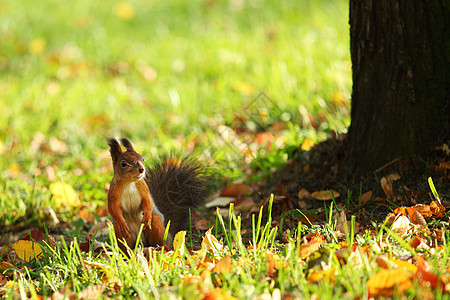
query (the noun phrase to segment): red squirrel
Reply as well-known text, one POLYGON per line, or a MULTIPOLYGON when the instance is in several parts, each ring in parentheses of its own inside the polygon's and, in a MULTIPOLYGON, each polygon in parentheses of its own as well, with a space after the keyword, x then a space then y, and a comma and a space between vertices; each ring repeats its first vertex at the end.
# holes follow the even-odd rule
MULTIPOLYGON (((128 139, 122 137, 121 142, 127 151, 123 151, 117 139, 109 138, 108 142, 112 159, 114 173, 108 193, 108 210, 114 222, 114 229, 118 240, 124 241, 130 248, 134 248, 141 224, 145 225, 140 239, 144 246, 163 246, 165 227, 170 220, 170 225, 166 245, 171 249, 174 235, 179 231, 186 229, 189 217, 189 209, 204 203, 211 191, 209 178, 199 164, 190 159, 166 158, 146 168, 142 156, 136 152, 128 139)), ((119 242, 120 247, 124 250, 124 246, 119 242)))

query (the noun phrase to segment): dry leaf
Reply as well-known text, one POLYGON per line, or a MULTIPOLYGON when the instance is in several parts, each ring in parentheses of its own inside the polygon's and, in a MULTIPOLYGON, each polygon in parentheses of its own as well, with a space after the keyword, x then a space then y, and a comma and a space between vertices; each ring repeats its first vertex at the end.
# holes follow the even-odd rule
POLYGON ((217 262, 216 263, 214 267, 211 271, 211 272, 226 273, 230 273, 232 265, 231 264, 231 257, 228 255, 221 260, 217 262))
POLYGON ((361 207, 365 205, 371 198, 373 193, 372 191, 368 191, 368 192, 362 194, 361 197, 361 204, 360 202, 361 207))
POLYGON ((194 224, 195 229, 198 230, 206 230, 210 227, 208 225, 209 221, 206 219, 199 219, 201 220, 197 220, 194 224))
POLYGON ((391 230, 397 234, 402 238, 406 236, 411 227, 410 225, 411 223, 407 217, 403 215, 400 215, 396 217, 394 222, 391 228, 391 230))
POLYGON ((55 200, 55 204, 57 208, 60 208, 63 204, 72 206, 73 207, 79 207, 80 205, 80 201, 77 194, 73 188, 69 184, 62 182, 56 182, 51 184, 50 185, 50 190, 55 200))
POLYGON ((413 207, 413 208, 421 213, 424 218, 427 218, 432 216, 432 211, 431 213, 430 206, 428 205, 418 204, 413 207))
POLYGON ((235 204, 235 208, 238 209, 242 210, 249 209, 255 206, 255 204, 252 197, 246 196, 247 197, 242 197, 238 198, 235 204))
POLYGON ((309 151, 314 145, 314 142, 308 138, 305 138, 305 139, 301 146, 301 149, 305 151, 309 151))
POLYGON ((334 197, 334 198, 338 198, 340 195, 337 191, 331 190, 323 190, 321 191, 317 191, 312 193, 311 196, 316 199, 325 201, 330 200, 334 197))
POLYGON ((225 291, 220 288, 216 288, 208 291, 203 299, 204 300, 236 300, 238 299, 232 296, 228 296, 225 291))
POLYGON ((185 252, 185 241, 186 231, 179 231, 175 236, 173 242, 173 247, 175 254, 175 256, 183 256, 185 252))
POLYGON ((384 177, 380 180, 381 186, 388 199, 392 199, 394 195, 393 194, 392 182, 384 177))
POLYGON ((421 244, 421 238, 417 236, 413 236, 415 237, 409 242, 411 243, 409 243, 412 248, 415 249, 421 244))
POLYGON ((35 257, 39 257, 42 253, 42 250, 39 244, 32 241, 20 240, 19 239, 12 247, 16 253, 19 258, 27 262, 28 262, 35 258, 35 257))
POLYGON ((393 295, 395 290, 397 289, 401 292, 405 291, 412 286, 411 281, 411 277, 408 272, 401 268, 397 268, 390 270, 384 269, 377 272, 367 281, 367 285, 369 289, 369 293, 374 296, 388 296, 393 295))
POLYGON ((77 298, 80 299, 99 299, 100 297, 103 293, 106 287, 105 283, 101 285, 92 285, 82 290, 77 294, 77 298))
POLYGON ((210 201, 205 204, 205 207, 209 208, 214 207, 225 207, 229 205, 235 198, 236 197, 218 197, 210 201))
POLYGON ((387 178, 389 181, 393 182, 400 179, 401 177, 398 173, 395 173, 388 175, 387 178))
POLYGON ((401 260, 397 259, 394 259, 391 261, 399 267, 403 268, 408 271, 412 273, 415 273, 417 271, 417 267, 414 265, 406 261, 401 260))
POLYGON ((29 51, 34 54, 38 54, 42 53, 45 49, 47 44, 46 40, 41 38, 36 38, 32 40, 29 45, 29 51))
POLYGON ((298 192, 298 198, 300 199, 309 198, 311 197, 311 193, 307 190, 303 188, 298 192))
POLYGON ((114 6, 114 11, 117 17, 118 17, 123 20, 130 20, 134 18, 135 14, 135 9, 133 5, 129 3, 124 1, 119 3, 114 6))
POLYGON ((239 184, 232 184, 224 188, 221 192, 220 196, 223 197, 234 197, 247 195, 252 193, 252 191, 251 187, 247 185, 242 183, 237 183, 239 184))
POLYGON ((3 271, 10 269, 15 269, 16 267, 12 264, 8 262, 4 261, 0 261, 0 270, 3 271))
POLYGON ((305 258, 309 257, 312 253, 316 252, 320 247, 320 246, 323 242, 323 240, 322 236, 317 236, 313 238, 309 241, 310 242, 304 243, 300 246, 300 256, 301 258, 305 258))
POLYGON ((429 267, 427 263, 422 257, 419 256, 415 258, 417 263, 417 271, 414 275, 414 278, 418 279, 419 282, 424 286, 431 286, 434 290, 434 288, 439 287, 444 291, 445 289, 445 285, 443 281, 437 276, 429 271, 429 267))
POLYGON ((443 217, 445 212, 445 207, 440 203, 436 201, 432 201, 430 205, 430 209, 433 215, 437 216, 438 217, 443 217))
POLYGON ((424 218, 421 213, 417 210, 414 210, 410 218, 413 224, 425 226, 426 224, 426 222, 424 218))

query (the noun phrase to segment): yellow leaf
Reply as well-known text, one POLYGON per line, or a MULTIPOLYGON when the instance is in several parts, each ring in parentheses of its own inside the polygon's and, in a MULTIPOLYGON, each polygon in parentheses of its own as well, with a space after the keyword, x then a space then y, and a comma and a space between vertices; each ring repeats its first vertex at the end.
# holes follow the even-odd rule
POLYGON ((305 151, 309 151, 314 145, 314 142, 308 138, 305 138, 305 139, 302 145, 301 144, 301 149, 305 151))
POLYGON ((41 38, 36 38, 32 40, 29 45, 29 50, 31 53, 38 54, 42 53, 45 50, 46 46, 46 40, 45 40, 41 38))
POLYGON ((412 273, 416 273, 417 271, 417 266, 414 265, 408 262, 396 259, 393 259, 392 262, 396 264, 398 267, 402 267, 407 270, 411 272, 412 273))
POLYGON ((321 191, 317 191, 312 193, 311 196, 316 199, 319 200, 324 200, 322 201, 330 200, 333 198, 331 197, 337 198, 341 195, 336 191, 332 190, 323 190, 321 191))
POLYGON ((114 6, 114 11, 115 13, 120 19, 125 20, 130 20, 134 18, 135 14, 135 9, 133 5, 129 3, 124 1, 119 3, 114 6))
POLYGON ((4 271, 2 270, 12 269, 10 268, 14 269, 15 267, 14 265, 8 262, 0 261, 0 270, 4 271))
POLYGON ((175 256, 183 256, 185 251, 185 241, 186 231, 180 231, 175 235, 173 243, 174 253, 175 251, 175 256))
POLYGON ((411 275, 409 275, 407 271, 402 268, 395 269, 389 270, 384 269, 377 272, 367 281, 367 285, 369 289, 370 294, 375 296, 386 295, 393 295, 395 290, 402 292, 406 290, 412 286, 411 279, 411 275))
POLYGON ((80 203, 78 196, 74 189, 69 184, 62 182, 57 182, 50 184, 50 190, 55 200, 55 204, 57 208, 61 208, 62 204, 69 205, 75 207, 79 207, 80 203))
POLYGON ((39 257, 42 253, 42 249, 41 249, 40 245, 32 241, 22 240, 18 240, 12 247, 16 253, 19 258, 27 262, 28 262, 35 258, 35 257, 39 257))
POLYGON ((206 257, 206 253, 209 252, 213 254, 214 258, 219 259, 220 257, 219 252, 223 251, 223 246, 211 232, 212 228, 210 228, 205 234, 205 235, 202 240, 201 248, 199 251, 195 251, 196 255, 195 256, 199 258, 199 261, 203 261, 206 257))

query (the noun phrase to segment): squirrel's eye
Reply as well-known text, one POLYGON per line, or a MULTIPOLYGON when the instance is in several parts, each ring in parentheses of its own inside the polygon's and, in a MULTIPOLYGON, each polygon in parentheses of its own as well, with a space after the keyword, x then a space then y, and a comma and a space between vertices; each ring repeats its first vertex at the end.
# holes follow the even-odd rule
POLYGON ((121 166, 124 167, 127 165, 126 161, 124 160, 122 161, 121 162, 121 166))

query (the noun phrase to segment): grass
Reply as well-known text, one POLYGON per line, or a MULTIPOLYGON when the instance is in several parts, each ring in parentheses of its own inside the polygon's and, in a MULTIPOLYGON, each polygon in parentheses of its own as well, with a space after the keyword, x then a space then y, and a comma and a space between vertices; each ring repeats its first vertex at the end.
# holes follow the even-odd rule
MULTIPOLYGON (((326 210, 328 224, 307 226, 300 224, 289 232, 272 222, 270 214, 256 214, 247 229, 231 207, 227 218, 217 214, 214 236, 223 237, 221 244, 210 236, 199 252, 189 251, 182 246, 174 252, 156 250, 148 254, 139 249, 128 259, 122 257, 115 243, 100 253, 81 249, 87 232, 107 219, 101 212, 105 207, 107 186, 113 174, 105 137, 128 137, 147 160, 165 151, 175 150, 193 154, 214 167, 224 182, 246 179, 265 181, 307 138, 316 143, 334 131, 343 132, 348 127, 351 78, 348 25, 348 0, 289 1, 260 0, 148 1, 57 1, 3 0, 0 5, 0 223, 0 245, 11 245, 32 228, 47 228, 57 239, 57 243, 40 242, 44 252, 39 258, 28 262, 17 259, 11 249, 0 249, 0 269, 8 284, 0 277, 0 295, 11 298, 58 294, 81 297, 166 298, 237 297, 242 299, 276 297, 277 293, 294 298, 368 298, 368 281, 381 271, 402 270, 406 279, 391 290, 395 297, 420 298, 426 297, 445 298, 440 288, 431 289, 422 277, 434 275, 448 282, 449 268, 448 223, 436 220, 414 234, 435 244, 431 249, 410 247, 412 235, 402 238, 387 225, 374 224, 372 232, 354 232, 355 217, 347 216, 353 225, 343 237, 336 237, 336 202, 326 210), (79 195, 80 204, 57 206, 49 188, 50 184, 59 180, 70 184, 79 195), (418 256, 426 259, 430 275, 421 269, 418 256), (60 220, 59 226, 52 225, 52 209, 60 220), (80 216, 85 208, 92 218, 88 222, 80 216), (315 251, 314 235, 324 239, 315 251), (410 264, 396 269, 397 258, 410 264), (4 261, 14 261, 13 269, 1 265, 4 261), (228 136, 238 132, 239 143, 228 136), (251 231, 251 239, 244 238, 244 230, 251 231), (382 267, 380 261, 386 258, 388 267, 382 267), (412 286, 400 293, 403 284, 412 286), (264 142, 266 133, 275 135, 264 142)), ((200 243, 189 239, 189 248, 200 243)))

